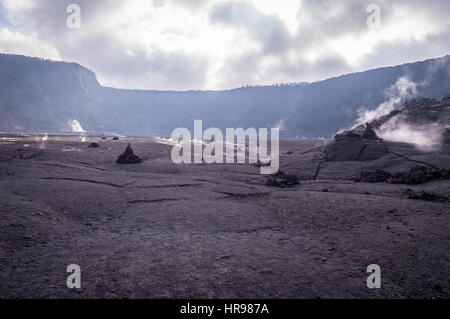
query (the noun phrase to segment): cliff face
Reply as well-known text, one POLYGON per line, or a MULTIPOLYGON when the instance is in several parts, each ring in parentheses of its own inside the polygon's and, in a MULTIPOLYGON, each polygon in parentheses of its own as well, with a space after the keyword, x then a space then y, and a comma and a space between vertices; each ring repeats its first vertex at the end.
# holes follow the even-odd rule
POLYGON ((77 119, 84 129, 92 133, 117 133, 125 135, 169 135, 174 128, 181 127, 192 128, 194 119, 202 119, 205 127, 217 127, 223 129, 230 127, 266 127, 281 126, 281 136, 329 137, 342 128, 350 126, 357 118, 357 110, 364 106, 371 110, 386 100, 385 90, 394 85, 399 78, 408 74, 412 82, 418 83, 417 95, 440 99, 450 91, 450 57, 347 75, 314 83, 288 86, 249 87, 225 91, 146 91, 124 90, 101 87, 93 72, 75 63, 57 62, 21 56, 0 54, 0 131, 15 132, 69 132, 68 120, 77 119))
POLYGON ((12 55, 0 55, 0 112, 2 116, 0 122, 0 130, 12 132, 43 131, 61 132, 69 130, 67 121, 75 118, 83 122, 87 128, 94 129, 100 125, 97 107, 99 103, 99 92, 101 87, 93 72, 77 64, 51 61, 12 55))

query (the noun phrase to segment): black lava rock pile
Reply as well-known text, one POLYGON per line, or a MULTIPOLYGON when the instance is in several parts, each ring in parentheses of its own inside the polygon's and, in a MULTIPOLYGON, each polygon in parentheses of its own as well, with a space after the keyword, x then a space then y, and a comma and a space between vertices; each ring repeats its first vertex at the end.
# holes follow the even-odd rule
POLYGON ((280 170, 280 171, 275 174, 271 175, 271 179, 270 177, 266 182, 266 186, 276 187, 283 188, 288 187, 292 187, 297 185, 300 184, 298 180, 297 176, 287 174, 280 170))
POLYGON ((89 144, 88 148, 98 148, 101 146, 97 143, 93 142, 94 143, 89 144))
POLYGON ((410 189, 409 189, 405 191, 405 195, 406 195, 408 199, 417 200, 427 201, 438 202, 448 202, 449 200, 448 198, 444 196, 426 192, 424 191, 415 192, 410 189))
POLYGON ((415 166, 406 172, 399 172, 392 174, 386 171, 377 169, 378 170, 364 171, 361 172, 361 177, 354 181, 369 183, 380 183, 385 182, 395 184, 420 184, 435 180, 441 180, 450 179, 450 170, 444 169, 432 169, 425 166, 415 166))
POLYGON ((142 159, 135 155, 133 149, 132 149, 130 144, 129 143, 124 153, 118 157, 117 161, 115 161, 119 164, 135 164, 142 163, 142 159))
POLYGON ((376 183, 387 182, 392 176, 390 173, 380 169, 375 169, 377 170, 366 171, 362 171, 361 173, 361 177, 358 181, 364 182, 367 183, 376 183))

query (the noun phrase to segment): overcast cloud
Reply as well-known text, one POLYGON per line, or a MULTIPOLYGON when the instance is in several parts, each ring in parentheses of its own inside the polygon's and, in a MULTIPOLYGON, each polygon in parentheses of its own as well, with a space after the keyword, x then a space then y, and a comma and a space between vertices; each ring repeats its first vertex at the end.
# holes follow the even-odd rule
POLYGON ((141 89, 227 89, 249 84, 272 84, 282 82, 314 81, 341 74, 442 56, 450 53, 450 18, 450 0, 380 0, 376 1, 368 0, 250 0, 246 1, 230 0, 67 0, 0 0, 0 52, 30 55, 45 58, 77 62, 95 71, 100 82, 106 86, 141 89), (81 6, 81 29, 68 29, 66 8, 71 2, 81 6), (379 29, 367 28, 367 6, 373 3, 381 7, 381 24, 379 29))

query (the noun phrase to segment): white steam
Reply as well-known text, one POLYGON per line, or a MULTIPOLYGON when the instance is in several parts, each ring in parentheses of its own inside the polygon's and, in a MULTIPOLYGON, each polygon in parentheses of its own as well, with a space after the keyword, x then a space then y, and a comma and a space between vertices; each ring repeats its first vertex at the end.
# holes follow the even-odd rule
POLYGON ((35 142, 39 145, 37 147, 41 149, 46 149, 46 145, 48 140, 48 133, 45 133, 45 134, 41 136, 42 135, 36 135, 34 138, 35 142))
POLYGON ((376 132, 378 136, 388 141, 408 143, 415 145, 419 150, 426 151, 439 151, 442 143, 443 134, 446 128, 442 125, 438 123, 434 123, 421 125, 413 125, 406 123, 406 122, 403 116, 395 116, 380 127, 376 132))
POLYGON ((401 77, 397 80, 395 84, 390 87, 385 91, 385 95, 387 100, 379 105, 376 109, 372 110, 368 110, 367 108, 360 108, 357 112, 358 118, 355 123, 355 127, 356 127, 362 124, 368 123, 390 113, 391 112, 408 99, 410 99, 417 95, 417 88, 418 84, 411 81, 407 75, 401 77))
POLYGON ((76 133, 84 133, 86 132, 82 127, 79 121, 75 119, 72 119, 67 122, 67 123, 71 132, 76 133))
POLYGON ((45 133, 41 140, 41 142, 39 146, 39 148, 44 149, 46 148, 46 146, 48 139, 48 135, 49 134, 45 133))
POLYGON ((271 128, 277 128, 281 131, 285 130, 286 129, 285 125, 286 119, 280 119, 280 120, 271 126, 271 128))
MULTIPOLYGON (((416 146, 419 150, 426 151, 437 151, 441 148, 444 131, 449 127, 438 123, 415 125, 408 123, 404 115, 397 115, 390 119, 376 130, 377 135, 387 141, 408 143, 416 146)), ((417 89, 419 86, 428 85, 431 78, 442 66, 441 64, 434 64, 429 67, 428 77, 418 84, 414 82, 406 75, 399 78, 394 85, 385 90, 386 101, 382 103, 374 110, 370 110, 363 108, 358 110, 358 118, 355 123, 355 127, 378 119, 385 115, 389 114, 406 101, 417 96, 417 89)))

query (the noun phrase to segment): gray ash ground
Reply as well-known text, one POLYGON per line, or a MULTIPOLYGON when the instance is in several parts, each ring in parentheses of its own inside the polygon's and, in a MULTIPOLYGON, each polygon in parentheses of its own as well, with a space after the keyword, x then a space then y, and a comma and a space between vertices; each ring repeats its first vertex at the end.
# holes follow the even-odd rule
POLYGON ((150 139, 122 139, 117 141, 90 138, 85 144, 74 137, 50 137, 45 146, 31 138, 1 139, 0 147, 0 298, 348 298, 448 298, 450 294, 450 206, 450 180, 435 180, 417 185, 356 182, 362 171, 381 169, 391 173, 408 171, 415 166, 450 168, 449 153, 423 153, 406 144, 381 144, 377 141, 369 142, 367 157, 358 150, 359 160, 330 160, 320 141, 281 141, 281 171, 298 177, 300 184, 281 188, 266 185, 267 180, 254 165, 174 165, 170 159, 171 146, 159 144, 150 139), (66 267, 70 264, 79 264, 82 272, 82 289, 77 291, 66 288, 66 267), (368 264, 380 264, 382 272, 382 289, 369 290, 366 285, 368 264), (143 161, 140 165, 116 165, 117 156, 123 153, 129 142, 143 161), (91 142, 99 143, 100 148, 87 148, 91 142), (383 151, 379 158, 373 154, 379 150, 383 151))

